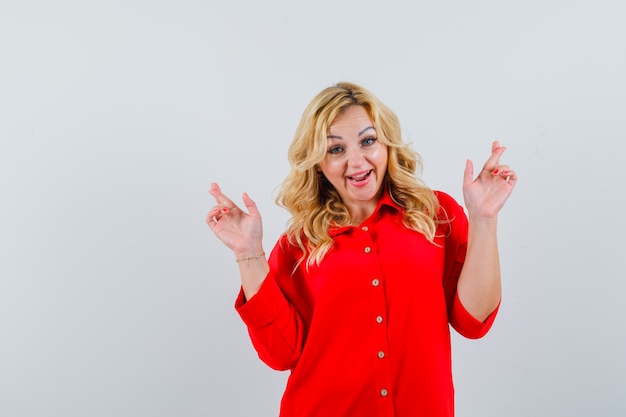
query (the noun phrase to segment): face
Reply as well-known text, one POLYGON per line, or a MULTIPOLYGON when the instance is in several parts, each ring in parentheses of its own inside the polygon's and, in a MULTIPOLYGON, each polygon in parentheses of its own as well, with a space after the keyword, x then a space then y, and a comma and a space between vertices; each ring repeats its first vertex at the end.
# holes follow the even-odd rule
POLYGON ((338 192, 353 217, 364 219, 373 211, 377 204, 381 194, 383 180, 386 172, 388 156, 387 146, 378 141, 377 133, 366 109, 358 105, 353 105, 336 117, 329 129, 327 136, 327 152, 325 158, 320 164, 321 171, 338 192))

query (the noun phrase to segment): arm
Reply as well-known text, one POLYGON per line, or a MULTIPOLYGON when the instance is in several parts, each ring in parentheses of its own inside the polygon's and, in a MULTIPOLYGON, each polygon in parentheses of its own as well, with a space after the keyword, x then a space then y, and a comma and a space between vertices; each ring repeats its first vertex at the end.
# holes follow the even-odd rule
POLYGON ((458 282, 458 298, 471 315, 482 322, 497 308, 501 298, 501 285, 498 249, 496 235, 496 219, 491 220, 474 220, 470 217, 468 237, 468 244, 466 258, 458 282))
POLYGON ((469 219, 468 244, 466 258, 459 277, 458 286, 458 296, 460 301, 470 314, 480 321, 484 320, 498 307, 501 297, 501 288, 500 269, 497 238, 497 217, 499 212, 512 192, 518 177, 508 166, 499 164, 500 157, 505 150, 498 142, 493 142, 491 155, 475 180, 472 162, 468 160, 465 169, 463 191, 469 219))
POLYGON ((215 235, 228 247, 233 251, 239 267, 242 286, 235 307, 247 327, 252 342, 261 360, 274 369, 283 370, 292 368, 299 358, 306 332, 306 327, 296 308, 286 297, 278 283, 279 280, 291 282, 290 275, 293 265, 290 256, 281 249, 280 240, 276 246, 270 259, 272 266, 268 263, 262 248, 262 226, 261 217, 254 202, 245 193, 242 197, 248 213, 242 210, 223 194, 217 184, 212 184, 209 192, 216 200, 217 204, 207 213, 206 222, 215 235))

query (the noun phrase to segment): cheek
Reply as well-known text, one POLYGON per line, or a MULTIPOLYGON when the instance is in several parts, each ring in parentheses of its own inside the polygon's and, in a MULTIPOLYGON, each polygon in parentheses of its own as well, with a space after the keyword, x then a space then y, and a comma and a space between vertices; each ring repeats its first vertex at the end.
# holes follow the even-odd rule
POLYGON ((386 168, 388 160, 388 153, 386 145, 385 147, 381 147, 375 151, 372 155, 372 160, 375 165, 379 168, 386 168))
POLYGON ((332 161, 326 160, 324 160, 321 164, 320 162, 320 167, 322 171, 327 178, 330 177, 338 175, 342 173, 341 163, 337 160, 332 161))

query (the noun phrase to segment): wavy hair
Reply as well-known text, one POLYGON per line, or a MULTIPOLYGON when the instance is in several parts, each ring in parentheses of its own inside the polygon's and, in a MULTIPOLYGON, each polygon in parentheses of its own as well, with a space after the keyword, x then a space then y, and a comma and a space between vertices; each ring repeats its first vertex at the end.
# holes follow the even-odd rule
POLYGON ((378 140, 388 146, 388 165, 382 186, 388 189, 392 199, 404 209, 403 222, 405 227, 422 233, 429 241, 433 242, 438 222, 437 216, 439 205, 437 197, 418 177, 422 167, 421 157, 402 138, 401 129, 397 116, 368 90, 352 83, 341 82, 320 92, 305 109, 288 152, 291 170, 281 185, 275 201, 291 214, 286 233, 289 242, 300 247, 302 254, 298 264, 306 259, 307 265, 319 264, 333 246, 333 241, 328 232, 329 225, 344 226, 351 224, 350 213, 331 183, 319 171, 319 163, 325 158, 327 151, 327 133, 335 118, 351 106, 358 105, 366 109, 378 134, 378 140))

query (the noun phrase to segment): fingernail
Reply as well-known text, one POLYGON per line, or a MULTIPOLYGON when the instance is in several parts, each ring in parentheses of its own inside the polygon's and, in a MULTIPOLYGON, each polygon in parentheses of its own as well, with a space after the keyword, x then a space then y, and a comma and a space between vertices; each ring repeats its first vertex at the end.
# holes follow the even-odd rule
POLYGON ((496 168, 493 172, 492 170, 493 175, 497 175, 499 172, 498 168, 497 170, 496 168))
POLYGON ((228 210, 227 208, 222 208, 221 211, 225 213, 229 211, 228 210))

